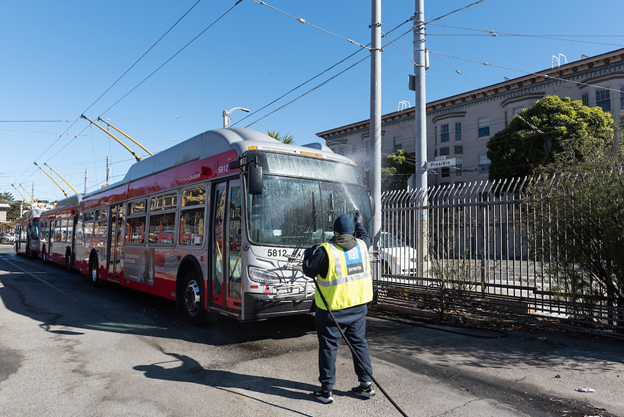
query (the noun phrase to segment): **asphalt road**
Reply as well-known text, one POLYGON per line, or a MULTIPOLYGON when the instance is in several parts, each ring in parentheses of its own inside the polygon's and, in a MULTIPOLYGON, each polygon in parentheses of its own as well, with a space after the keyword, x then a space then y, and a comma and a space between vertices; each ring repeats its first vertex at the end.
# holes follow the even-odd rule
MULTIPOLYGON (((333 404, 323 405, 309 394, 317 387, 317 343, 312 314, 243 324, 224 318, 198 328, 185 323, 172 302, 117 286, 92 287, 85 276, 14 255, 12 246, 0 244, 0 416, 401 416, 379 390, 372 400, 361 400, 348 392, 357 383, 348 347, 341 345, 333 404)), ((414 323, 372 312, 368 320, 368 336, 376 379, 409 416, 624 416, 624 347, 621 342, 572 334, 482 330, 414 323), (593 394, 574 391, 577 387, 593 387, 593 394)))

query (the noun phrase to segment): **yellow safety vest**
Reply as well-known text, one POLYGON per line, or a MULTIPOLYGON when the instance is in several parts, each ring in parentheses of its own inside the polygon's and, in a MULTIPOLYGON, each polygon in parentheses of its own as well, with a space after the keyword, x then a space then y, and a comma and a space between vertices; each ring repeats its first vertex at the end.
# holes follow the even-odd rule
MULTIPOLYGON (((326 278, 316 276, 319 286, 331 310, 338 310, 364 304, 373 300, 372 278, 367 248, 366 244, 361 239, 357 239, 357 245, 350 250, 346 250, 329 241, 320 245, 327 253, 329 265, 326 278)), ((315 293, 316 307, 327 310, 317 289, 315 293)))

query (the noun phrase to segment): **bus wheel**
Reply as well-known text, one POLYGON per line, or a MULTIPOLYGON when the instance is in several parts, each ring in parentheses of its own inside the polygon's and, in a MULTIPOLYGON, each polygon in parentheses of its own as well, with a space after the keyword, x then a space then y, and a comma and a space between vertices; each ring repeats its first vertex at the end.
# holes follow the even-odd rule
POLYGON ((97 287, 102 285, 102 281, 99 278, 99 271, 97 257, 92 257, 89 264, 89 275, 91 284, 97 287))
POLYGON ((42 260, 44 264, 46 264, 48 263, 48 259, 46 251, 46 247, 44 246, 43 245, 42 256, 42 260))
POLYGON ((191 270, 185 275, 183 287, 184 292, 183 295, 183 310, 186 320, 195 325, 200 325, 204 323, 204 311, 201 300, 201 283, 195 270, 191 270))

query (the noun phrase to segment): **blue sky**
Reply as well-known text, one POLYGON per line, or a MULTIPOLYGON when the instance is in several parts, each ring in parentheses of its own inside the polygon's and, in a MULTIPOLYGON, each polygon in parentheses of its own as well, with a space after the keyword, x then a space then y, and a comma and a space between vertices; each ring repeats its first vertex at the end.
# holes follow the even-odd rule
MULTIPOLYGON (((113 87, 109 88, 197 2, 197 0, 157 1, 133 0, 99 2, 36 0, 0 3, 0 192, 8 191, 20 198, 10 184, 21 184, 30 192, 34 183, 36 199, 55 200, 64 195, 33 163, 48 164, 82 193, 87 168, 90 192, 104 184, 106 155, 112 160, 112 183, 121 179, 134 159, 125 149, 85 120, 77 120, 83 112, 93 121, 100 115, 156 153, 206 130, 222 127, 222 110, 240 106, 255 112, 359 50, 358 46, 280 13, 275 8, 337 35, 365 44, 370 43, 371 0, 313 1, 265 0, 273 9, 252 0, 243 0, 216 23, 237 1, 233 0, 202 0, 113 87), (179 51, 211 24, 215 23, 185 49, 179 51), (174 58, 146 80, 145 79, 178 52, 174 58)), ((620 0, 524 0, 488 0, 438 22, 427 27, 426 46, 433 52, 510 68, 502 69, 445 57, 447 64, 432 54, 427 75, 427 102, 524 75, 524 71, 538 71, 552 67, 552 55, 564 54, 569 62, 624 47, 624 33, 621 29, 624 2, 620 0)), ((242 121, 247 114, 239 111, 232 113, 232 124, 265 132, 269 129, 293 135, 297 145, 319 141, 315 133, 370 118, 370 60, 366 60, 314 91, 310 90, 369 55, 362 51, 275 103, 242 121), (304 97, 267 116, 272 112, 308 91, 304 97)), ((388 35, 397 45, 387 44, 382 55, 382 113, 394 112, 404 99, 414 105, 414 93, 407 89, 407 75, 413 72, 413 35, 410 31, 409 22, 388 35)), ((414 0, 382 0, 383 31, 387 33, 414 15, 414 0)), ((428 21, 469 5, 477 0, 425 0, 425 16, 428 21)), ((147 155, 135 145, 124 140, 140 156, 147 155)))

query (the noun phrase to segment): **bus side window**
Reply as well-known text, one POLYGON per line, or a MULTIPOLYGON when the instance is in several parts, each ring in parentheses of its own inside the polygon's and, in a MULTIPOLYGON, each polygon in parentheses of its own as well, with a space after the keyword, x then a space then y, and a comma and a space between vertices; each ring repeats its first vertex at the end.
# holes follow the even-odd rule
POLYGON ((127 218, 127 230, 126 243, 134 243, 143 244, 145 240, 145 235, 146 217, 142 216, 142 217, 127 218))
POLYGON ((192 245, 201 246, 203 242, 204 226, 204 208, 196 208, 198 209, 185 210, 180 213, 180 230, 179 243, 182 245, 192 245))

